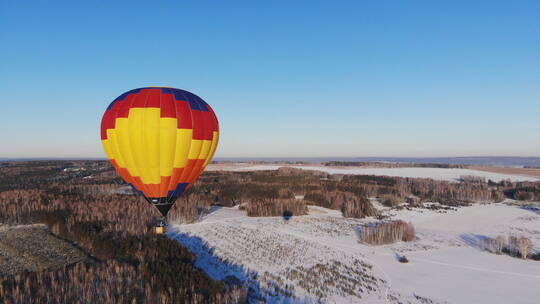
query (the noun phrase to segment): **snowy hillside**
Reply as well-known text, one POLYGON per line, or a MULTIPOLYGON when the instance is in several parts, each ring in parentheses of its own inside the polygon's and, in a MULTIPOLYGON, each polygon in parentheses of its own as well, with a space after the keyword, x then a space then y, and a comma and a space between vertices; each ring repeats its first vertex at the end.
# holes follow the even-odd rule
POLYGON ((338 303, 496 303, 504 302, 521 303, 537 303, 540 280, 540 262, 487 253, 477 247, 484 236, 517 235, 529 237, 540 251, 540 213, 507 203, 479 205, 452 210, 405 209, 400 211, 381 209, 390 216, 412 222, 416 228, 418 238, 415 242, 378 246, 368 246, 357 243, 355 226, 375 219, 369 218, 360 220, 343 218, 338 211, 310 206, 310 214, 286 220, 280 217, 256 218, 247 217, 244 212, 235 208, 215 208, 212 213, 196 224, 173 226, 168 235, 187 246, 199 256, 197 264, 215 278, 251 282, 251 302, 257 302, 257 297, 264 297, 271 302, 338 303), (407 264, 399 264, 396 257, 403 254, 411 261, 407 264))

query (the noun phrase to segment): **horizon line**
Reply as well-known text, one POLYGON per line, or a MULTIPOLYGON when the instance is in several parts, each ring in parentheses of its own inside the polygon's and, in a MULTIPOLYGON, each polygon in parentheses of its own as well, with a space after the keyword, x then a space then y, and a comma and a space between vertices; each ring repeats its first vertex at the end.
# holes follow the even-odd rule
MULTIPOLYGON (((282 160, 291 159, 324 159, 328 160, 337 159, 367 159, 371 158, 382 159, 442 159, 446 158, 448 159, 471 158, 540 158, 540 155, 536 156, 519 156, 497 155, 466 155, 464 156, 232 156, 228 157, 226 156, 216 157, 212 159, 213 161, 217 160, 236 159, 284 159, 282 160)), ((38 157, 0 157, 0 161, 27 160, 108 160, 108 157, 56 157, 40 156, 38 157)))

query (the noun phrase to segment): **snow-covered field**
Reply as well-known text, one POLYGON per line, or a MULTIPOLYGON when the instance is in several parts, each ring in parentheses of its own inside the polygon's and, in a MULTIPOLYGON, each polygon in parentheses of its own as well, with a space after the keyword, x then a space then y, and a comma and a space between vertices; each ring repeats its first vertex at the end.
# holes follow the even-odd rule
POLYGON ((479 242, 484 236, 513 235, 529 237, 540 251, 540 211, 506 203, 476 205, 448 211, 421 209, 394 211, 378 207, 390 216, 412 222, 416 229, 418 238, 415 242, 376 246, 367 246, 357 242, 354 227, 374 219, 345 219, 337 211, 310 206, 310 215, 294 217, 287 221, 280 217, 255 218, 247 217, 244 212, 235 208, 216 208, 198 223, 173 226, 167 234, 187 246, 199 256, 196 264, 215 278, 248 282, 251 287, 251 301, 256 302, 257 296, 266 298, 269 302, 304 303, 538 303, 540 280, 540 262, 487 253, 479 250, 479 242), (405 254, 410 262, 406 264, 398 263, 396 256, 405 254))
POLYGON ((331 174, 348 174, 371 175, 379 175, 400 177, 421 178, 430 178, 438 180, 455 181, 459 181, 460 177, 469 175, 483 177, 497 182, 502 180, 521 181, 538 181, 539 179, 534 177, 528 176, 506 174, 496 173, 469 169, 449 168, 451 169, 439 168, 405 167, 401 168, 374 168, 352 167, 334 167, 318 166, 296 165, 275 165, 271 164, 265 165, 235 164, 212 164, 207 167, 208 171, 216 170, 237 171, 276 170, 281 167, 292 167, 301 169, 322 171, 331 174))

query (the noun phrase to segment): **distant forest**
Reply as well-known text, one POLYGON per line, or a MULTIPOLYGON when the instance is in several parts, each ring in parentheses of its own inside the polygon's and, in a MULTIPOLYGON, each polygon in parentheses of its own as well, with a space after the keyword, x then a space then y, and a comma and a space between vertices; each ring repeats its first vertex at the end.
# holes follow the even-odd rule
POLYGON ((472 157, 303 157, 259 158, 216 158, 215 161, 238 162, 267 162, 282 163, 310 163, 339 162, 390 163, 424 164, 440 164, 463 165, 497 166, 514 167, 523 167, 540 168, 540 157, 523 157, 501 156, 474 156, 472 157))
MULTIPOLYGON (((159 217, 158 212, 130 189, 117 175, 107 161, 38 161, 34 162, 8 162, 0 164, 0 223, 9 224, 45 223, 53 234, 76 244, 93 257, 93 261, 69 266, 59 269, 0 277, 0 303, 78 303, 234 303, 246 301, 251 292, 233 281, 216 281, 194 266, 195 256, 177 242, 153 234, 152 229, 159 217)), ((373 204, 374 199, 391 208, 429 208, 427 202, 436 202, 446 208, 479 203, 497 202, 507 198, 519 200, 540 200, 540 182, 495 182, 474 177, 463 177, 461 182, 453 182, 408 178, 334 174, 290 168, 282 168, 272 171, 238 172, 205 172, 197 183, 174 205, 169 214, 169 221, 175 223, 195 221, 209 210, 211 205, 238 206, 250 216, 294 216, 306 214, 308 205, 315 205, 342 211, 343 216, 359 218, 379 215, 373 204)))
POLYGON ((387 168, 413 167, 430 168, 466 168, 466 165, 455 164, 433 163, 404 163, 382 162, 368 162, 346 161, 331 161, 323 163, 326 166, 341 166, 345 167, 350 166, 378 167, 387 168))

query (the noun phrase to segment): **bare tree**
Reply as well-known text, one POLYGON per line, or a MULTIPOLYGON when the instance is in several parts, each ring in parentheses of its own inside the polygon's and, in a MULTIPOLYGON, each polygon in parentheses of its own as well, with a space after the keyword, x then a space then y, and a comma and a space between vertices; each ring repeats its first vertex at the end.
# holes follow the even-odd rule
POLYGON ((520 256, 522 257, 520 258, 526 259, 533 251, 533 245, 530 239, 529 239, 525 237, 519 237, 517 240, 517 244, 520 256))

